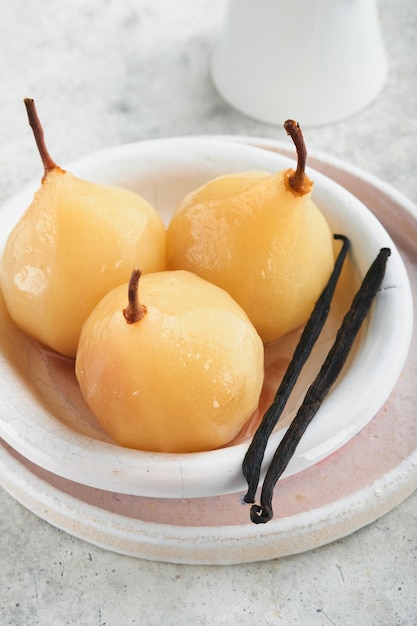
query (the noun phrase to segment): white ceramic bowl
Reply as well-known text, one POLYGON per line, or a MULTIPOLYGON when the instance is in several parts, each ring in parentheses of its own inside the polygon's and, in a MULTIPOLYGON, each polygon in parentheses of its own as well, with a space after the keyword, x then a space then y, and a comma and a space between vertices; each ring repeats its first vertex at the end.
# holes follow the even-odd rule
MULTIPOLYGON (((35 463, 59 476, 90 486, 119 493, 162 498, 196 498, 244 491, 246 485, 240 469, 250 438, 216 451, 188 454, 162 454, 126 449, 116 445, 106 436, 83 403, 73 372, 73 364, 41 349, 16 329, 1 304, 0 312, 0 435, 19 452, 35 463)), ((370 211, 345 189, 316 172, 308 171, 314 182, 314 198, 327 218, 333 232, 347 235, 352 243, 351 262, 359 282, 382 247, 390 247, 392 252, 382 287, 348 364, 302 439, 284 475, 288 476, 309 467, 338 449, 366 425, 386 401, 402 370, 411 338, 413 313, 410 286, 402 260, 390 236, 370 211)), ((167 224, 176 205, 188 192, 219 174, 259 169, 273 172, 294 165, 292 161, 266 150, 228 141, 195 137, 155 140, 125 145, 88 156, 66 166, 74 174, 96 182, 123 186, 143 195, 158 209, 167 224)), ((342 316, 348 307, 355 288, 350 285, 335 304, 335 311, 321 337, 290 401, 287 413, 270 439, 265 456, 266 465, 284 433, 299 401, 332 343, 342 316)), ((9 231, 30 202, 33 192, 40 184, 36 181, 6 204, 0 212, 0 249, 2 249, 9 231)), ((270 359, 291 357, 297 334, 278 344, 270 359)))

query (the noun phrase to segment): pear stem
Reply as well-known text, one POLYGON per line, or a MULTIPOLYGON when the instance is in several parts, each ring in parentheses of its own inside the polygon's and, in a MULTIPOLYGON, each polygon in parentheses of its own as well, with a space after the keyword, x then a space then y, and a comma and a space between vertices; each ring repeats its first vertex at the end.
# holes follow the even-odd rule
POLYGON ((304 195, 311 191, 312 183, 305 173, 306 162, 307 158, 307 151, 301 128, 297 122, 289 119, 284 124, 284 128, 293 141, 297 152, 297 170, 288 170, 287 182, 292 192, 296 195, 304 195))
POLYGON ((30 98, 25 98, 24 103, 26 107, 29 123, 32 129, 38 149, 44 169, 44 175, 46 176, 49 172, 58 167, 51 157, 45 143, 43 129, 37 113, 34 100, 30 98))
POLYGON ((129 324, 133 324, 139 321, 145 315, 147 310, 146 306, 141 304, 139 300, 138 291, 139 281, 141 274, 141 270, 135 269, 132 273, 130 279, 128 289, 128 306, 123 310, 123 314, 127 323, 129 324))

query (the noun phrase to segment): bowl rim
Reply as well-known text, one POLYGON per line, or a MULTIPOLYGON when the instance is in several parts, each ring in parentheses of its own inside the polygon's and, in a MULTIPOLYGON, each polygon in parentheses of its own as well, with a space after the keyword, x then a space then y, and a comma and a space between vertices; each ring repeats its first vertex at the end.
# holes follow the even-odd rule
MULTIPOLYGON (((33 406, 31 397, 22 398, 24 384, 2 356, 0 363, 2 378, 9 388, 0 401, 0 433, 6 441, 33 462, 65 478, 102 489, 135 495, 169 498, 214 496, 245 490, 245 481, 239 469, 248 443, 208 452, 173 454, 146 452, 128 449, 73 432, 41 406, 33 406), (16 389, 19 394, 20 415, 10 415, 16 389)), ((385 402, 392 390, 404 364, 411 339, 413 314, 411 292, 406 270, 399 253, 390 236, 377 219, 355 196, 329 178, 309 168, 309 175, 314 178, 314 197, 319 204, 337 197, 340 204, 354 207, 354 216, 367 225, 361 241, 366 242, 370 237, 379 242, 377 247, 390 247, 392 252, 383 286, 373 313, 371 327, 379 339, 377 346, 366 344, 366 353, 360 363, 361 369, 353 368, 346 373, 343 380, 351 390, 360 382, 362 373, 372 364, 372 389, 377 396, 365 406, 369 418, 347 433, 334 432, 330 438, 306 449, 301 448, 297 457, 304 460, 298 468, 295 462, 289 465, 285 475, 290 475, 326 457, 362 428, 385 402), (389 377, 383 367, 389 354, 389 377), (401 315, 401 324, 392 324, 395 315, 401 315)), ((206 165, 221 150, 227 160, 233 160, 234 171, 244 171, 239 167, 244 159, 260 161, 261 167, 255 169, 282 168, 293 165, 293 160, 263 148, 214 137, 191 136, 154 139, 126 144, 89 154, 64 166, 75 174, 99 181, 109 175, 106 168, 124 160, 141 157, 146 153, 153 173, 158 166, 158 155, 163 154, 163 162, 174 151, 194 161, 201 151, 206 155, 206 165), (96 170, 97 177, 89 175, 96 170)), ((5 234, 17 220, 16 208, 29 198, 40 182, 34 181, 12 197, 0 210, 0 232, 5 234)), ((346 385, 341 384, 327 397, 320 410, 326 421, 337 406, 346 401, 346 385)), ((270 458, 285 430, 281 429, 271 436, 264 459, 270 458)), ((364 274, 369 256, 356 259, 358 270, 364 274)))

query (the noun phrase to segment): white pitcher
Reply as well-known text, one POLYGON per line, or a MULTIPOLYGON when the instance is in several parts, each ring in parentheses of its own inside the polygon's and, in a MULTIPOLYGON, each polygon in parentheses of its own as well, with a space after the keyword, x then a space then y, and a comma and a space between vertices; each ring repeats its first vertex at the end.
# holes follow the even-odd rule
POLYGON ((330 123, 352 115, 370 103, 380 91, 386 81, 387 65, 380 29, 376 0, 229 0, 223 31, 215 47, 212 62, 212 77, 219 92, 232 106, 244 113, 263 122, 280 125, 288 118, 296 119, 303 127, 330 123))

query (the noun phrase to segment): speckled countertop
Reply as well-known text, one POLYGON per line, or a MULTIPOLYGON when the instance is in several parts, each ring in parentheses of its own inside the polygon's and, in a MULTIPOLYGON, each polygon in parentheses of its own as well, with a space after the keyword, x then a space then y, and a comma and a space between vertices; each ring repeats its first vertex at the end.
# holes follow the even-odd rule
MULTIPOLYGON (((309 552, 263 563, 217 567, 167 564, 139 560, 102 550, 60 531, 32 514, 0 489, 0 625, 95 625, 99 626, 160 625, 271 624, 333 626, 393 626, 417 624, 417 493, 374 523, 341 540, 309 552)), ((209 69, 211 52, 223 18, 226 0, 157 0, 89 0, 28 2, 15 0, 0 6, 0 202, 40 174, 36 149, 27 125, 21 98, 33 96, 41 108, 51 153, 62 163, 103 148, 141 139, 189 134, 233 134, 285 139, 282 129, 251 120, 228 106, 212 86, 209 69)), ((417 203, 416 151, 417 125, 417 5, 414 0, 379 0, 380 19, 389 62, 388 81, 379 97, 363 111, 339 123, 307 130, 311 149, 327 152, 377 175, 417 203)))

